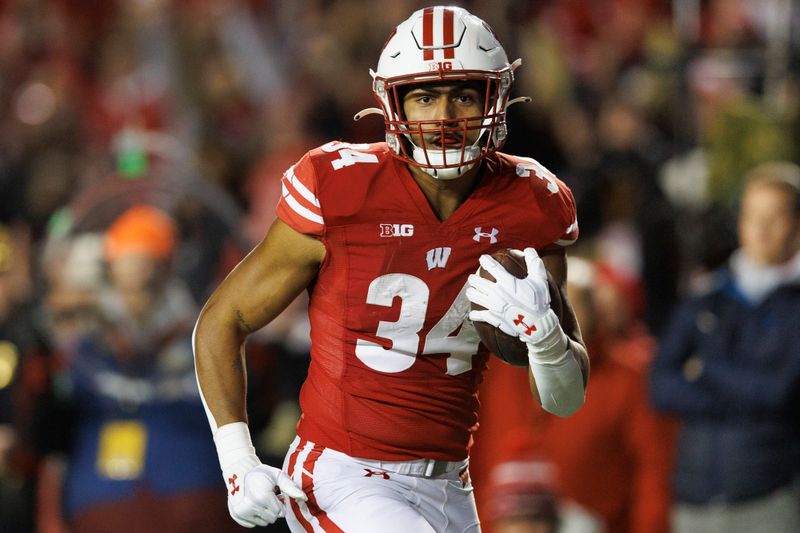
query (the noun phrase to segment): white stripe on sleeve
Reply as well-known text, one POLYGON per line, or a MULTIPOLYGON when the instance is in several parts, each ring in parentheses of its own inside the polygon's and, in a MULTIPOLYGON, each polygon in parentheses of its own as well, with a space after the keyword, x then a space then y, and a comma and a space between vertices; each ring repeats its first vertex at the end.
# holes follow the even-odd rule
POLYGON ((294 189, 304 198, 316 207, 320 207, 319 201, 313 193, 298 179, 294 173, 294 165, 286 171, 286 176, 294 189))
POLYGON ((285 185, 286 184, 282 184, 282 195, 288 206, 298 215, 312 222, 320 224, 325 224, 322 216, 301 205, 291 194, 285 185))

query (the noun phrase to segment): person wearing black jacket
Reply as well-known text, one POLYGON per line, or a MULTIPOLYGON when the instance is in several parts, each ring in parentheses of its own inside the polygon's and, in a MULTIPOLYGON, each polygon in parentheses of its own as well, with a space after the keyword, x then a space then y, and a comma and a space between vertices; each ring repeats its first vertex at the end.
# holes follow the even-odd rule
POLYGON ((738 224, 739 246, 706 293, 692 298, 679 307, 664 335, 652 369, 651 398, 658 409, 677 414, 683 422, 676 456, 674 532, 775 532, 800 531, 800 346, 800 256, 798 244, 800 229, 800 168, 790 163, 772 162, 758 166, 749 172, 741 198, 738 224))

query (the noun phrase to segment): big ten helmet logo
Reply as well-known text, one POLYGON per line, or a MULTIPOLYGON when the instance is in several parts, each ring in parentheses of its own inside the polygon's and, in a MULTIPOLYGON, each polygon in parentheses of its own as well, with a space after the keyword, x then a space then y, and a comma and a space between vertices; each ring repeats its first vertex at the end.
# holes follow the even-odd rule
POLYGON ((443 61, 439 62, 434 61, 429 63, 428 67, 430 71, 434 71, 449 72, 453 70, 452 62, 447 61, 443 61))
POLYGON ((414 235, 414 226, 411 224, 379 224, 380 237, 409 237, 414 235))

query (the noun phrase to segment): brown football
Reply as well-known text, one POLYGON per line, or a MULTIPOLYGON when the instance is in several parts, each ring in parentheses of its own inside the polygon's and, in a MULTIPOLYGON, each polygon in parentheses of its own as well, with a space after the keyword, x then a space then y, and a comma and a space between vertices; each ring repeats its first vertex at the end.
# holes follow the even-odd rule
MULTIPOLYGON (((507 363, 516 366, 528 366, 528 356, 526 344, 518 338, 508 335, 497 328, 484 322, 473 322, 483 344, 497 357, 507 363)), ((510 249, 500 249, 490 255, 496 260, 510 273, 519 278, 527 277, 527 269, 522 251, 510 249)), ((551 307, 560 319, 562 309, 560 292, 552 277, 548 272, 548 282, 551 298, 551 307)), ((483 269, 479 268, 478 273, 481 277, 494 281, 494 277, 483 269)), ((471 310, 484 310, 482 306, 471 304, 471 310)))

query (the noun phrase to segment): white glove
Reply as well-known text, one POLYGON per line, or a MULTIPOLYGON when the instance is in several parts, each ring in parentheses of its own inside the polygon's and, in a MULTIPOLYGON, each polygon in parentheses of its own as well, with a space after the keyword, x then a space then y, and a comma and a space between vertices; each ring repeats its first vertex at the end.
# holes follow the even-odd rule
POLYGON ((257 526, 266 526, 285 516, 285 505, 284 496, 304 501, 308 498, 305 494, 282 470, 261 463, 252 445, 247 425, 241 422, 222 425, 213 436, 227 489, 229 514, 239 525, 250 528, 257 526))
POLYGON ((562 417, 570 416, 580 408, 584 401, 584 386, 581 369, 571 351, 568 339, 561 327, 558 318, 550 307, 550 296, 545 265, 533 248, 526 248, 523 252, 528 273, 526 278, 520 279, 511 274, 489 255, 482 255, 479 260, 482 267, 496 279, 494 283, 475 274, 469 276, 466 296, 473 303, 487 309, 479 311, 470 311, 469 318, 474 321, 482 321, 497 327, 506 334, 520 337, 527 345, 531 372, 534 378, 542 407, 549 412, 562 417))
POLYGON ((538 362, 547 363, 557 361, 563 357, 568 347, 567 339, 561 327, 557 316, 550 307, 550 296, 546 268, 534 248, 526 248, 523 253, 528 273, 526 278, 520 279, 510 273, 499 263, 489 255, 482 255, 479 260, 481 267, 495 278, 494 283, 475 274, 469 276, 466 296, 472 303, 482 306, 485 310, 474 310, 469 312, 469 318, 474 321, 482 321, 497 327, 506 334, 518 337, 528 344, 531 357, 536 357, 538 362))

